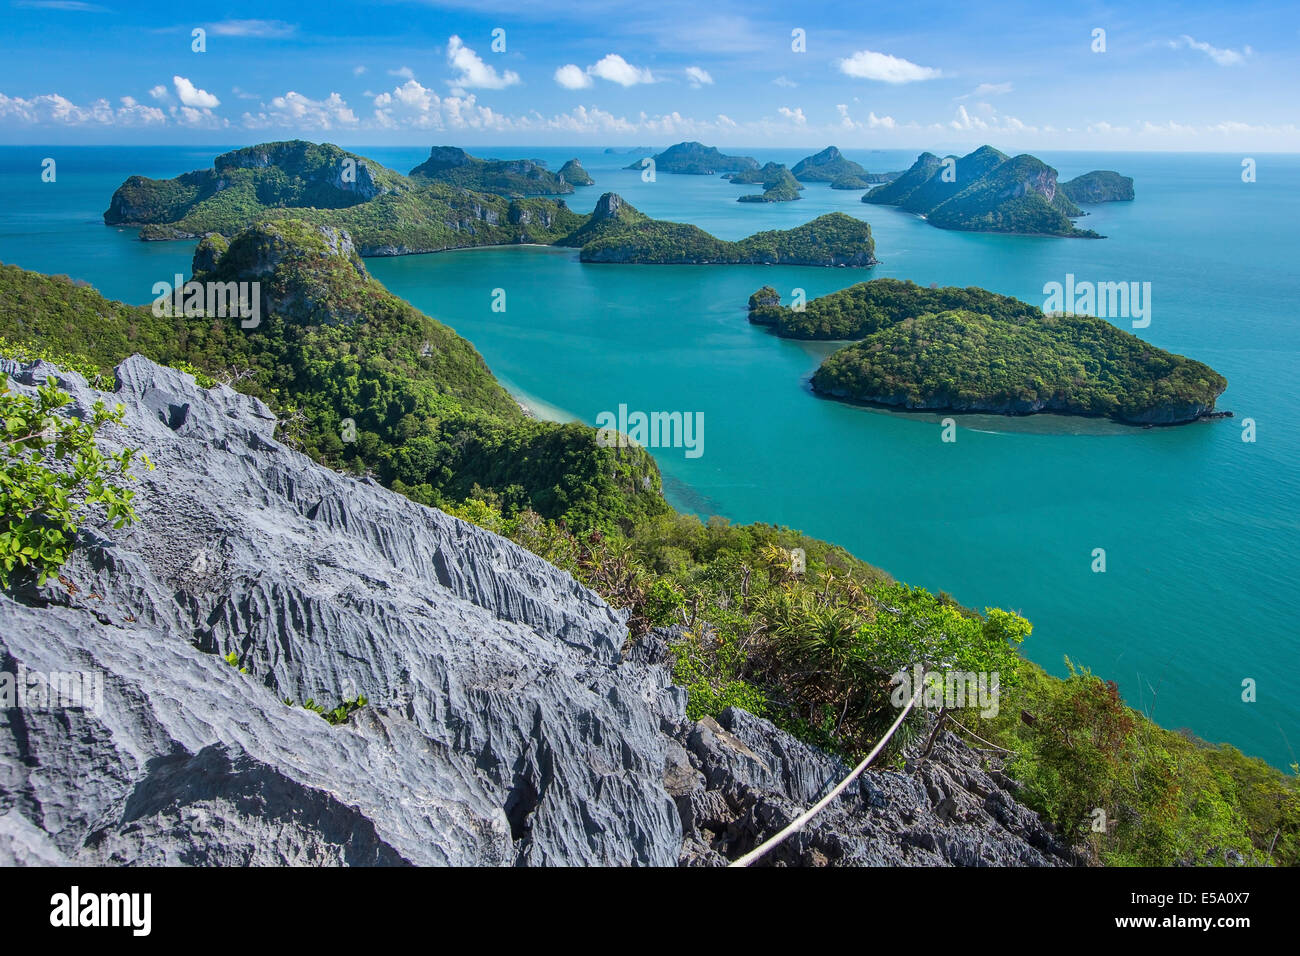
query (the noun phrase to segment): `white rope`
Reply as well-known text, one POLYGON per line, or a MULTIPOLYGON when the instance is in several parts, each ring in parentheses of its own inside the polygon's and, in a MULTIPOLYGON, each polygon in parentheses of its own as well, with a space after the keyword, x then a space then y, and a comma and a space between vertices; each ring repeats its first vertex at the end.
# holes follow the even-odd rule
POLYGON ((778 833, 753 850, 728 865, 731 867, 747 867, 761 858, 792 835, 802 829, 814 816, 828 805, 841 793, 851 785, 881 751, 921 696, 924 686, 924 681, 895 720, 886 733, 868 755, 854 768, 852 772, 829 793, 778 833))

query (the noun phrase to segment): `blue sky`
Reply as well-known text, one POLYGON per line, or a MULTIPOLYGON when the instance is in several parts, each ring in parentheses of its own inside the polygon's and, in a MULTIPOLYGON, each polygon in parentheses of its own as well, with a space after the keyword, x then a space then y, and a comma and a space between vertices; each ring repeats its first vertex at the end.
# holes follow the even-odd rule
POLYGON ((220 19, 191 17, 171 3, 59 0, 2 0, 5 20, 0 43, 0 143, 250 143, 293 136, 351 144, 662 145, 691 138, 718 145, 960 148, 990 142, 1004 150, 1077 149, 1300 151, 1300 6, 1294 0, 1240 3, 938 2, 812 4, 684 0, 529 2, 525 0, 414 0, 373 3, 220 3, 220 19), (205 51, 192 50, 194 29, 204 30, 205 51))

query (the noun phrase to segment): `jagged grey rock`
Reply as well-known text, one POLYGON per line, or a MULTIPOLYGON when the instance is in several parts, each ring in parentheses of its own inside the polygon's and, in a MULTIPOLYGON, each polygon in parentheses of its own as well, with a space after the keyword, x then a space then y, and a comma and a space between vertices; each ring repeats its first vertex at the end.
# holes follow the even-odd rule
POLYGON ((666 746, 652 698, 663 689, 645 665, 621 662, 625 620, 568 575, 500 537, 361 481, 326 470, 274 440, 275 419, 262 403, 224 387, 202 390, 189 377, 136 356, 119 366, 115 394, 100 397, 82 378, 47 365, 0 364, 22 391, 51 378, 72 395, 79 414, 101 397, 126 405, 126 426, 105 432, 104 445, 140 447, 156 464, 136 483, 139 523, 124 530, 90 529, 63 574, 76 593, 56 582, 0 602, 0 669, 44 674, 88 671, 103 675, 102 707, 81 709, 12 708, 0 715, 0 861, 47 861, 54 852, 73 863, 158 863, 673 864, 678 858, 682 829, 662 781, 666 746), (333 705, 361 693, 370 703, 338 728, 283 698, 333 705), (221 660, 234 651, 247 675, 221 660))

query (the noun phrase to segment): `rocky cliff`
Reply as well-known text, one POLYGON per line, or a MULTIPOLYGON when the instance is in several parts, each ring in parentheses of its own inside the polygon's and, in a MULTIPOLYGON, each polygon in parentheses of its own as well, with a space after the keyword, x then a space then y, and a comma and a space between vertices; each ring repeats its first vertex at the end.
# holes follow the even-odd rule
MULTIPOLYGON (((126 406, 125 425, 101 436, 105 447, 137 446, 156 463, 137 483, 138 523, 123 530, 88 526, 60 579, 0 594, 0 671, 25 677, 86 672, 103 682, 93 706, 49 708, 37 699, 0 711, 0 864, 630 864, 723 863, 774 831, 845 770, 842 765, 741 710, 696 723, 686 720, 685 692, 669 682, 664 635, 654 633, 627 651, 623 617, 565 573, 502 538, 383 489, 324 469, 274 439, 275 420, 262 403, 224 387, 198 389, 191 377, 136 357, 118 367, 113 400, 126 406), (338 726, 300 705, 308 700, 330 707, 361 694, 368 702, 338 726)), ((1074 859, 971 751, 950 738, 906 771, 874 772, 772 860, 778 863, 1048 864, 1074 859)), ((4 360, 0 369, 20 392, 52 380, 73 396, 74 415, 102 397, 75 374, 4 360)))

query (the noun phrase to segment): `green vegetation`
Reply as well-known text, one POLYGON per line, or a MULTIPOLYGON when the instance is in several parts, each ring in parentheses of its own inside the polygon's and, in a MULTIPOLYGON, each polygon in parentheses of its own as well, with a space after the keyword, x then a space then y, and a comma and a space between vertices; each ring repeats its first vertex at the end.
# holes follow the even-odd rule
POLYGON ((383 289, 335 236, 299 221, 264 223, 236 237, 222 253, 220 243, 204 241, 196 255, 198 279, 260 281, 265 301, 261 326, 242 330, 237 319, 157 317, 148 309, 104 300, 91 288, 0 265, 0 335, 19 343, 34 342, 81 359, 82 365, 107 372, 134 351, 172 367, 183 363, 266 401, 281 419, 280 437, 328 465, 375 476, 430 505, 461 500, 474 492, 508 509, 524 507, 581 525, 626 522, 667 509, 658 492, 660 477, 651 457, 641 448, 600 447, 592 429, 530 420, 497 382, 470 343, 383 289))
POLYGON ((799 193, 804 187, 795 179, 784 165, 776 163, 769 163, 756 173, 736 174, 731 180, 738 183, 759 182, 765 187, 763 193, 743 195, 737 200, 743 202, 782 202, 800 199, 799 193))
POLYGON ((576 186, 587 186, 594 185, 595 181, 587 172, 578 159, 574 158, 565 162, 559 170, 558 176, 566 182, 576 186))
MULTIPOLYGON (((576 180, 548 171, 543 164, 532 160, 487 160, 474 157, 458 147, 436 146, 431 148, 429 159, 412 169, 409 175, 414 180, 429 180, 476 191, 515 198, 573 193, 576 180)), ((574 160, 565 166, 571 173, 574 160)), ((578 171, 587 176, 578 164, 578 171)))
POLYGON ((577 228, 584 218, 558 202, 541 199, 511 200, 442 183, 409 179, 375 162, 331 145, 297 141, 249 147, 216 157, 213 169, 196 171, 167 181, 132 176, 117 190, 104 217, 106 224, 140 226, 142 239, 195 238, 213 232, 230 237, 257 221, 291 219, 348 229, 362 255, 393 255, 516 242, 553 242, 577 228))
MULTIPOLYGON (((342 701, 337 707, 327 710, 324 705, 318 704, 311 698, 307 699, 301 706, 305 709, 318 714, 329 723, 336 726, 345 723, 352 714, 367 704, 368 700, 365 695, 359 695, 355 698, 342 701)), ((291 707, 295 706, 291 698, 284 698, 284 705, 291 707)))
POLYGON ((869 224, 841 213, 827 214, 794 229, 761 232, 736 242, 723 241, 692 225, 651 220, 611 193, 602 197, 587 224, 561 243, 567 245, 581 245, 581 261, 600 262, 671 264, 783 264, 868 266, 875 264, 874 245, 869 224))
MULTIPOLYGON (((694 141, 679 143, 654 156, 656 171, 682 174, 703 175, 757 169, 759 165, 752 157, 732 156, 724 155, 715 148, 694 141)), ((642 169, 642 160, 639 158, 625 168, 638 170, 642 169)))
POLYGON ((962 309, 1011 321, 1022 321, 1041 316, 1041 310, 1013 297, 1000 295, 977 287, 962 288, 952 287, 926 288, 908 280, 881 278, 854 285, 807 302, 801 312, 781 306, 779 294, 769 286, 750 296, 750 322, 770 326, 781 337, 804 339, 859 339, 908 318, 928 313, 962 309))
POLYGON ((1097 203, 1115 201, 1132 201, 1135 197, 1133 179, 1112 171, 1094 170, 1061 184, 1060 189, 1063 194, 1076 203, 1097 203))
MULTIPOLYGON (((793 231, 764 233, 736 243, 722 241, 691 225, 654 221, 607 192, 589 217, 571 211, 561 199, 517 198, 470 190, 466 184, 512 193, 573 191, 568 182, 528 161, 485 162, 452 147, 434 147, 432 157, 407 177, 332 145, 295 141, 251 147, 218 156, 213 168, 164 181, 132 176, 116 193, 104 217, 107 224, 140 226, 141 239, 230 238, 257 223, 290 221, 347 230, 360 256, 397 255, 497 244, 534 243, 581 247, 583 261, 638 263, 780 263, 818 265, 869 265, 875 263, 869 226, 842 213, 824 217, 793 231)), ((798 185, 782 166, 764 202, 797 198, 798 185)), ((573 160, 564 167, 574 176, 587 174, 573 160)), ((209 259, 219 248, 212 239, 204 253, 209 259)))
POLYGON ((864 203, 892 205, 925 217, 932 224, 942 228, 973 231, 1098 238, 1095 232, 1077 229, 1070 220, 1084 214, 1057 184, 1057 171, 1029 154, 1011 158, 987 145, 963 157, 948 157, 944 160, 924 152, 910 169, 893 181, 862 196, 864 203))
POLYGON ((838 397, 916 408, 1011 413, 1046 411, 1109 417, 1128 422, 1169 423, 1194 419, 1211 410, 1227 383, 1223 377, 1204 364, 1159 349, 1099 318, 1045 315, 1014 322, 966 311, 948 311, 907 318, 829 356, 811 379, 814 390, 838 397))
POLYGON ((903 175, 898 172, 871 173, 859 164, 844 157, 837 147, 830 146, 816 154, 804 158, 791 169, 792 174, 799 182, 829 182, 834 189, 867 189, 871 184, 886 183, 903 175))
MULTIPOLYGON (((6 378, 0 380, 0 444, 5 448, 0 478, 0 586, 9 587, 15 572, 33 571, 41 585, 67 561, 85 511, 102 511, 105 520, 118 529, 136 520, 131 501, 135 493, 117 482, 131 479, 130 469, 138 454, 131 448, 107 456, 96 446, 95 435, 104 426, 122 422, 122 406, 110 410, 101 402, 96 402, 87 419, 58 413, 71 402, 70 395, 49 384, 38 386, 35 398, 11 392, 6 378)), ((138 456, 146 467, 153 468, 147 457, 138 456)))
POLYGON ((812 377, 813 390, 833 397, 909 408, 1025 414, 1040 411, 1111 417, 1121 421, 1164 424, 1191 420, 1212 411, 1227 381, 1207 365, 1157 348, 1101 319, 1088 316, 1046 315, 1030 304, 978 288, 925 288, 908 281, 878 278, 807 302, 801 312, 780 305, 780 296, 771 286, 758 290, 749 298, 749 320, 793 339, 862 339, 830 355, 812 377))

